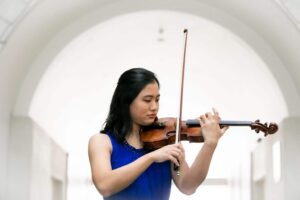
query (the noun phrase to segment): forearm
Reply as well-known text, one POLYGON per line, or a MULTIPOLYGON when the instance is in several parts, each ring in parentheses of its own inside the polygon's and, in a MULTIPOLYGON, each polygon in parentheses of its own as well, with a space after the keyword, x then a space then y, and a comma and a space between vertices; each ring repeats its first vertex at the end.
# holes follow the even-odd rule
POLYGON ((202 115, 198 118, 201 126, 201 132, 205 142, 204 143, 193 164, 184 175, 180 178, 178 182, 183 191, 188 191, 189 194, 193 193, 197 188, 205 179, 207 175, 212 158, 216 147, 219 140, 228 128, 229 127, 223 127, 221 130, 219 124, 220 118, 218 112, 213 107, 213 114, 209 112, 204 115, 202 115))
POLYGON ((97 181, 98 180, 94 180, 94 184, 95 184, 97 188, 103 196, 110 196, 126 188, 140 176, 153 162, 153 160, 149 154, 145 154, 147 155, 141 157, 135 161, 129 164, 119 168, 112 170, 107 173, 97 181))
POLYGON ((204 143, 200 151, 196 157, 195 160, 187 172, 182 177, 180 185, 188 191, 195 191, 200 184, 204 181, 207 175, 213 154, 217 145, 217 143, 204 143))

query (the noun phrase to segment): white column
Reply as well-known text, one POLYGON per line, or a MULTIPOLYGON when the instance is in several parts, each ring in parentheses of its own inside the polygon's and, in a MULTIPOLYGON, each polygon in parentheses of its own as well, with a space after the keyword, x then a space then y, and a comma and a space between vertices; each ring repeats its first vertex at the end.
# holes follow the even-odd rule
POLYGON ((300 192, 299 188, 300 182, 300 155, 299 157, 300 149, 300 117, 290 117, 284 119, 279 125, 279 129, 277 133, 261 140, 252 155, 252 162, 252 200, 300 200, 300 192))
POLYGON ((281 149, 282 155, 282 178, 284 190, 284 199, 289 200, 300 200, 300 191, 299 187, 300 183, 300 130, 300 117, 291 117, 283 120, 281 127, 282 141, 282 151, 281 149))

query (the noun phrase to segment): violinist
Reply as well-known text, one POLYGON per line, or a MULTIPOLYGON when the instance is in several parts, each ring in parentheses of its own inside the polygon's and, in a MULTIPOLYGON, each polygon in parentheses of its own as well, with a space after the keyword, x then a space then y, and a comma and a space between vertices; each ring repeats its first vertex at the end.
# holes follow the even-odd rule
POLYGON ((142 68, 134 68, 124 72, 119 79, 111 101, 110 108, 104 127, 100 134, 96 134, 91 137, 89 141, 88 150, 93 182, 95 186, 105 200, 168 200, 170 195, 171 181, 173 180, 178 189, 183 193, 189 195, 193 194, 206 177, 208 172, 212 157, 217 146, 219 140, 228 128, 227 126, 220 128, 219 123, 220 120, 219 113, 214 109, 196 119, 200 122, 202 134, 204 142, 202 147, 191 166, 186 163, 184 148, 180 143, 167 145, 155 150, 149 150, 144 148, 141 136, 144 127, 151 125, 155 122, 159 110, 160 88, 159 82, 154 73, 142 68), (178 166, 179 176, 174 170, 174 165, 178 166))

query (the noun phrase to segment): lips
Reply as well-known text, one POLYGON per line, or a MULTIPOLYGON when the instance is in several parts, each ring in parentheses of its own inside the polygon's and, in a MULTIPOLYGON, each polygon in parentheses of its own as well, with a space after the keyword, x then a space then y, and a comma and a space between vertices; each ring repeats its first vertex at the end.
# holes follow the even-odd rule
POLYGON ((150 117, 148 118, 156 118, 156 114, 150 114, 146 116, 150 117))

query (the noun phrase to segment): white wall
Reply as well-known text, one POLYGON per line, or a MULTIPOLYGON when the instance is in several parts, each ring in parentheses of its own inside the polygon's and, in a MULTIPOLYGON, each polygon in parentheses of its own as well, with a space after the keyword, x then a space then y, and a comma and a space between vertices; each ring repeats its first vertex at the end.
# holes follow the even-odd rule
MULTIPOLYGON (((2 102, 2 98, 0 98, 0 164, 0 199, 4 199, 4 192, 5 194, 7 175, 6 177, 7 169, 7 159, 8 147, 9 127, 9 115, 4 111, 6 108, 6 103, 2 102)), ((0 83, 0 88, 2 84, 0 83)), ((0 81, 1 82, 1 78, 0 81)))
POLYGON ((47 0, 37 6, 15 28, 7 42, 1 45, 2 49, 0 53, 0 98, 0 199, 4 199, 4 192, 7 182, 7 161, 10 147, 8 138, 15 138, 11 133, 10 117, 14 108, 15 113, 27 116, 32 96, 39 81, 52 59, 68 42, 78 34, 95 24, 99 22, 122 13, 148 9, 167 9, 187 12, 213 20, 239 35, 264 59, 278 82, 290 112, 291 116, 299 116, 299 79, 299 42, 300 38, 299 32, 280 9, 272 0, 258 1, 199 1, 146 1, 142 3, 138 1, 112 1, 74 0, 71 5, 69 1, 47 0))
POLYGON ((299 117, 291 117, 283 120, 279 125, 279 130, 277 134, 268 139, 264 139, 258 143, 257 147, 253 153, 253 171, 252 176, 253 186, 253 192, 252 200, 281 200, 285 199, 292 200, 296 200, 300 199, 300 193, 299 189, 300 179, 300 173, 298 172, 300 167, 300 157, 297 155, 300 151, 299 123, 300 121, 299 117), (276 164, 273 154, 278 152, 274 152, 273 145, 279 141, 280 151, 276 156, 278 156, 280 162, 276 164), (280 170, 278 181, 274 173, 278 166, 280 170))
MULTIPOLYGON (((274 168, 273 163, 273 159, 272 154, 273 156, 272 148, 273 144, 279 140, 282 145, 283 138, 283 134, 287 134, 283 128, 283 124, 281 122, 279 125, 280 129, 277 133, 269 138, 264 138, 258 141, 255 149, 252 153, 252 172, 251 177, 252 185, 251 183, 252 191, 252 195, 251 200, 281 200, 285 199, 284 196, 284 183, 282 178, 278 183, 274 181, 273 172, 274 168)), ((286 163, 281 158, 281 167, 286 163)), ((281 172, 281 176, 283 176, 282 171, 281 172)), ((284 151, 281 152, 284 153, 284 151)))
POLYGON ((53 142, 46 133, 29 118, 25 117, 16 117, 12 119, 12 126, 9 149, 7 184, 7 193, 6 200, 13 200, 17 199, 28 200, 62 200, 66 199, 67 173, 67 154, 63 149, 53 142))
POLYGON ((31 120, 27 118, 19 118, 11 121, 11 131, 9 140, 8 163, 8 171, 6 179, 7 181, 7 194, 6 200, 20 199, 29 200, 30 194, 30 186, 31 174, 32 148, 33 138, 32 131, 33 129, 31 120), (16 187, 18 189, 16 192, 16 187))

